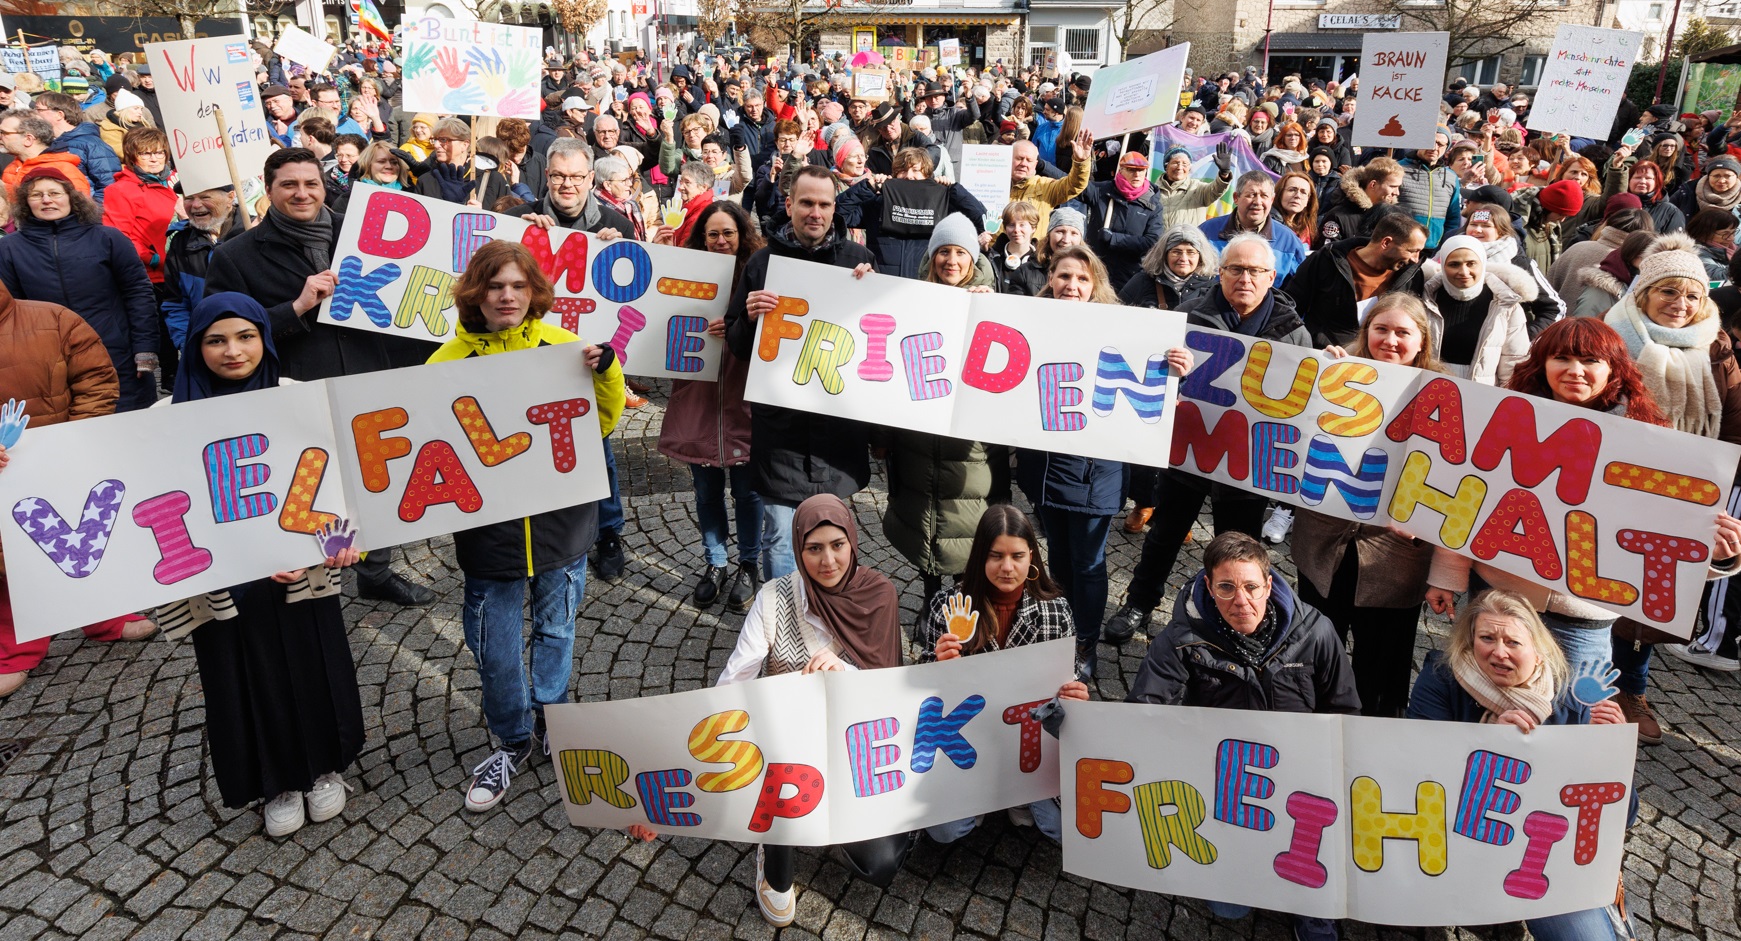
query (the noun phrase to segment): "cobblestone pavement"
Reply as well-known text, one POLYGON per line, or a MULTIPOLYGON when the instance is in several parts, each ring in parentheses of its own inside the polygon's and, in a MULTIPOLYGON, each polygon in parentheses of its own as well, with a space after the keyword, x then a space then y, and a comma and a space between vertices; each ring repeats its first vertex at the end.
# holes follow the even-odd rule
MULTIPOLYGON (((448 540, 408 547, 406 562, 442 595, 427 611, 350 601, 346 609, 362 692, 368 743, 348 778, 359 787, 343 816, 277 842, 262 835, 259 811, 225 811, 206 769, 203 698, 190 645, 165 642, 98 644, 63 635, 23 690, 0 702, 0 739, 26 743, 0 776, 0 938, 442 938, 769 939, 753 899, 754 856, 748 847, 683 838, 632 847, 620 833, 568 827, 548 760, 536 763, 494 812, 473 816, 462 810, 462 786, 489 748, 479 709, 477 675, 461 638, 459 576, 448 540)), ((1213 921, 1200 903, 1109 887, 1062 874, 1060 852, 1031 829, 1016 829, 995 814, 973 836, 948 849, 924 841, 887 892, 849 881, 841 863, 823 854, 800 853, 798 920, 784 938, 1192 939, 1281 938, 1288 930, 1274 915, 1229 924, 1213 921)), ((1658 657, 1651 692, 1667 730, 1663 745, 1643 750, 1638 773, 1644 807, 1626 862, 1628 897, 1646 939, 1741 940, 1736 907, 1741 758, 1741 688, 1734 677, 1703 673, 1658 657)), ((687 471, 654 451, 662 394, 615 435, 627 495, 629 572, 619 584, 591 583, 578 632, 574 693, 581 700, 646 696, 700 687, 718 673, 740 627, 737 616, 697 612, 680 601, 701 558, 687 471)), ((869 563, 897 580, 910 623, 920 602, 916 576, 880 538, 881 480, 857 500, 869 563)), ((1102 647, 1102 696, 1121 699, 1145 647, 1140 636, 1117 655, 1102 647)), ((1141 540, 1115 528, 1111 547, 1114 599, 1120 597, 1141 540)), ((1350 923, 1349 938, 1437 938, 1458 932, 1381 929, 1350 923)), ((1421 649, 1442 642, 1442 623, 1429 623, 1421 649)), ((1519 937, 1521 927, 1472 931, 1479 937, 1519 937)), ((1190 546, 1173 584, 1200 563, 1190 546)))

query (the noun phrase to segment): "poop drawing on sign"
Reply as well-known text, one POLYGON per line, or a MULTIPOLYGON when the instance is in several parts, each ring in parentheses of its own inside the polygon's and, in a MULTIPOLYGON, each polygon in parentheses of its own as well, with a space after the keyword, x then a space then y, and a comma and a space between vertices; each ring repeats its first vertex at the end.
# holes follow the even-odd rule
POLYGON ((1405 136, 1406 132, 1397 115, 1393 114, 1385 124, 1376 133, 1381 136, 1390 137, 1400 137, 1405 136))

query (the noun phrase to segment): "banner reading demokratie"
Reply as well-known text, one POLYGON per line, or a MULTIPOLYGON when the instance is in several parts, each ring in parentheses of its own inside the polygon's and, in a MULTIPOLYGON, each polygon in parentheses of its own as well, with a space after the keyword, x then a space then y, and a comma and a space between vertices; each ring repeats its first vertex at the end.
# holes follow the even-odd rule
POLYGON ((1311 715, 1127 704, 1069 703, 1060 745, 1065 870, 1110 884, 1328 918, 1410 926, 1505 922, 1603 907, 1614 899, 1624 844, 1637 735, 1630 725, 1541 727, 1528 734, 1506 725, 1311 715))
POLYGON ((1395 521, 1413 535, 1518 576, 1685 636, 1694 623, 1717 516, 1741 458, 1734 445, 1449 377, 1360 359, 1334 360, 1315 350, 1183 326, 1179 313, 983 294, 877 275, 858 280, 840 269, 776 258, 769 268, 768 289, 782 295, 780 306, 760 323, 745 398, 755 401, 961 438, 1182 470, 1334 517, 1380 525, 1395 521), (1180 344, 1193 350, 1197 367, 1181 382, 1166 370, 1164 351, 1180 344))
POLYGON ((336 516, 354 523, 360 548, 388 547, 608 496, 592 379, 578 343, 558 346, 306 383, 26 430, 0 479, 0 530, 17 636, 29 640, 319 562, 322 557, 312 533, 336 516))
POLYGON ((339 276, 337 291, 320 307, 320 322, 416 339, 441 341, 452 336, 457 323, 452 290, 474 251, 494 239, 516 240, 527 246, 556 289, 555 305, 545 319, 581 336, 586 342, 612 346, 628 374, 652 377, 713 380, 717 375, 724 344, 706 332, 709 322, 723 317, 734 275, 733 257, 623 239, 605 241, 592 234, 562 228, 542 229, 518 218, 379 187, 356 187, 340 233, 333 266, 339 276))

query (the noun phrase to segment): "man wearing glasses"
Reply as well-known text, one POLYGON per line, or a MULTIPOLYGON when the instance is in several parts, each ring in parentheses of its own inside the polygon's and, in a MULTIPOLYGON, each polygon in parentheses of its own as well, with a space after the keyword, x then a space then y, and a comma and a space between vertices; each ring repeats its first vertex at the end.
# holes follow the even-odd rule
POLYGON ((12 110, 0 115, 0 147, 14 158, 0 174, 0 180, 10 197, 27 172, 39 166, 56 164, 80 191, 89 196, 89 180, 78 169, 80 160, 76 154, 62 152, 53 154, 47 150, 54 137, 53 128, 32 110, 12 110))

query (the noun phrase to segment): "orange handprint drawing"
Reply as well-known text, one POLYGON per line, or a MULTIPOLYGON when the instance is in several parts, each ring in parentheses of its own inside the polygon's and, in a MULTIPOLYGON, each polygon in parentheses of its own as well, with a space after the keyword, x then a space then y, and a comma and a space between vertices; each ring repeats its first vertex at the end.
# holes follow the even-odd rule
POLYGON ((954 636, 963 644, 968 642, 975 636, 979 613, 973 610, 970 597, 957 592, 948 600, 946 608, 947 616, 946 622, 948 633, 954 636))

